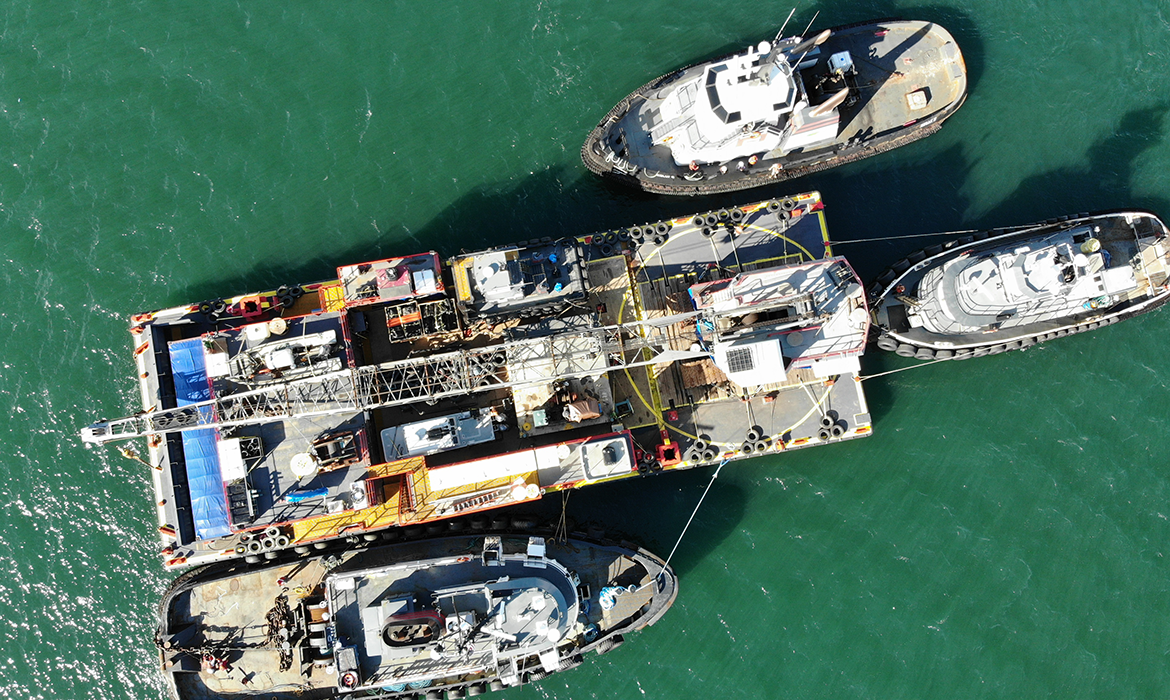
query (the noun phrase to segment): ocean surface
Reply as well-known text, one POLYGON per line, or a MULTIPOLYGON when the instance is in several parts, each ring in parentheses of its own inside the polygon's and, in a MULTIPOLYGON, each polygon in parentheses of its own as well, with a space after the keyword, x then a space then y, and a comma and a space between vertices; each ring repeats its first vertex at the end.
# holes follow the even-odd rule
MULTIPOLYGON (((704 199, 664 199, 614 190, 586 172, 577 155, 586 132, 623 96, 646 80, 703 57, 771 37, 790 7, 760 0, 607 0, 257 2, 5 0, 0 6, 0 282, 7 300, 0 312, 0 698, 157 698, 164 694, 152 641, 157 597, 170 579, 160 567, 149 473, 111 448, 86 450, 76 431, 96 418, 126 415, 138 407, 127 329, 131 313, 328 276, 340 264, 435 248, 445 254, 544 235, 573 235, 815 188, 824 195, 829 233, 867 280, 923 240, 845 244, 852 240, 1030 222, 1066 213, 1134 206, 1170 215, 1170 7, 1163 0, 973 1, 926 5, 854 0, 798 6, 791 27, 828 26, 889 15, 937 21, 957 36, 970 70, 970 98, 939 134, 891 153, 774 188, 704 199)), ((674 559, 683 587, 674 610, 618 651, 503 698, 1154 698, 1170 693, 1170 361, 1170 309, 1017 353, 918 368, 866 381, 876 432, 870 439, 730 465, 720 475, 674 559)), ((712 473, 702 470, 583 490, 568 500, 571 517, 615 529, 663 554, 669 552, 712 473)), ((863 360, 866 375, 911 364, 875 352, 863 360)))

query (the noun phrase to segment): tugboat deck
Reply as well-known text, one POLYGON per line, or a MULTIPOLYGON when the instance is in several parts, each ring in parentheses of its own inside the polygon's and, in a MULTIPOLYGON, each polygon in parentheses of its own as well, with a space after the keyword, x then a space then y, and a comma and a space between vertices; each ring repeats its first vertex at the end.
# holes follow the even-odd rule
MULTIPOLYGON (((477 644, 478 654, 466 660, 467 673, 443 673, 443 665, 422 656, 418 660, 382 658, 381 629, 385 615, 369 615, 412 596, 423 602, 433 592, 481 581, 546 579, 560 600, 574 601, 563 641, 591 646, 580 640, 586 628, 595 625, 599 639, 614 631, 628 632, 654 623, 673 600, 673 574, 668 572, 667 599, 654 603, 656 585, 649 585, 661 570, 661 561, 646 553, 572 541, 561 543, 539 540, 548 551, 535 562, 531 560, 532 542, 526 537, 504 535, 499 538, 503 562, 492 566, 482 557, 483 535, 345 550, 257 570, 240 567, 212 575, 194 572, 177 580, 160 607, 159 639, 163 672, 178 698, 192 700, 253 695, 259 692, 277 699, 334 697, 337 692, 339 654, 331 646, 322 654, 312 640, 327 641, 327 627, 354 649, 364 683, 390 686, 402 678, 440 678, 457 676, 463 681, 489 680, 497 670, 489 647, 477 644), (604 586, 624 589, 609 609, 597 603, 604 586), (579 587, 564 575, 566 568, 579 578, 579 587), (594 603, 577 606, 578 595, 594 603), (376 624, 378 634, 371 637, 370 624, 376 624)), ((519 670, 527 663, 521 654, 519 670)))
POLYGON ((926 21, 881 20, 844 26, 805 37, 796 36, 762 42, 735 53, 683 68, 648 83, 622 99, 589 135, 580 153, 590 171, 642 189, 662 194, 687 195, 731 191, 782 181, 873 155, 933 134, 962 104, 968 85, 962 53, 946 29, 926 21))
POLYGON ((1145 212, 1106 213, 985 233, 932 250, 915 264, 903 260, 901 273, 886 272, 883 293, 875 296, 874 321, 897 343, 950 350, 979 347, 1023 338, 1034 343, 1052 333, 1066 334, 1072 328, 1115 321, 1119 313, 1130 313, 1161 296, 1167 276, 1164 230, 1156 218, 1145 212))

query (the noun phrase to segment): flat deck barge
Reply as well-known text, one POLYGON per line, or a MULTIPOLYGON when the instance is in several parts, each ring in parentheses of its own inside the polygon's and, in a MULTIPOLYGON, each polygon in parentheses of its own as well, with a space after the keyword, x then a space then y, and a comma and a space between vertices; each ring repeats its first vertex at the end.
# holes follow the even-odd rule
POLYGON ((139 459, 152 467, 164 564, 172 569, 242 556, 253 562, 309 553, 337 538, 376 540, 388 529, 407 527, 442 533, 448 522, 505 517, 489 511, 567 489, 869 436, 872 424, 857 372, 870 322, 863 289, 849 263, 831 253, 820 194, 808 193, 592 235, 534 240, 441 259, 431 252, 340 267, 335 279, 135 315, 131 329, 142 408, 136 415, 94 423, 81 432, 87 444, 142 439, 139 459))

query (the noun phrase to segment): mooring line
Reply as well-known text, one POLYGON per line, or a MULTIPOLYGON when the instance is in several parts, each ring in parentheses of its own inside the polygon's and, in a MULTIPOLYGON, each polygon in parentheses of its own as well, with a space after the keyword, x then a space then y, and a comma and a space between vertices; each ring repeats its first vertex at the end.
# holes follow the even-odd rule
POLYGON ((712 475, 705 489, 666 560, 664 562, 659 572, 649 581, 638 588, 644 588, 659 579, 669 566, 670 562, 677 550, 700 508, 705 498, 717 477, 724 466, 731 460, 725 457, 720 463, 712 475))
POLYGON ((889 375, 903 371, 928 366, 940 362, 950 361, 954 358, 939 358, 931 361, 879 373, 865 376, 858 377, 859 382, 869 379, 889 375))
POLYGON ((830 241, 825 244, 833 246, 852 243, 877 242, 892 240, 907 239, 923 237, 956 235, 960 235, 970 233, 976 233, 981 230, 976 229, 968 230, 939 232, 882 237, 852 240, 836 241, 830 241))

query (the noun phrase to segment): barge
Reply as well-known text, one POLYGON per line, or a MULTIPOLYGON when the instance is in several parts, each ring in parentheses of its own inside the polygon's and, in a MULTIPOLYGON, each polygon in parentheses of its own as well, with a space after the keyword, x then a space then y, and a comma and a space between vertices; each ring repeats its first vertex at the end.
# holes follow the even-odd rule
POLYGON ((252 563, 310 554, 336 540, 372 541, 397 528, 439 534, 446 528, 509 522, 497 509, 538 500, 557 491, 865 437, 873 427, 858 374, 870 322, 863 287, 848 261, 831 253, 820 194, 813 192, 589 235, 532 240, 442 259, 432 252, 342 266, 334 279, 134 315, 130 331, 142 410, 125 418, 99 421, 81 431, 87 445, 136 439, 134 451, 153 476, 164 566, 175 569, 241 557, 252 563))
POLYGON ((525 536, 478 534, 319 553, 312 559, 256 567, 237 562, 204 566, 181 575, 164 595, 156 638, 165 682, 174 700, 199 700, 264 697, 279 700, 367 697, 405 700, 461 698, 531 683, 582 664, 589 653, 603 654, 620 647, 626 636, 657 622, 675 601, 678 591, 676 575, 659 557, 631 546, 525 536))
POLYGON ((589 134, 580 152, 587 169, 619 184, 667 195, 695 195, 734 191, 783 181, 872 156, 933 134, 963 103, 968 85, 962 53, 950 34, 937 24, 921 21, 877 20, 830 29, 811 36, 780 37, 713 60, 682 68, 648 83, 621 100, 589 134))
POLYGON ((870 290, 876 342, 880 349, 920 360, 962 360, 1026 348, 1045 341, 1102 327, 1156 309, 1170 299, 1167 281, 1170 250, 1166 225, 1150 212, 1125 210, 1063 217, 1031 225, 966 234, 909 255, 884 272, 870 290))

